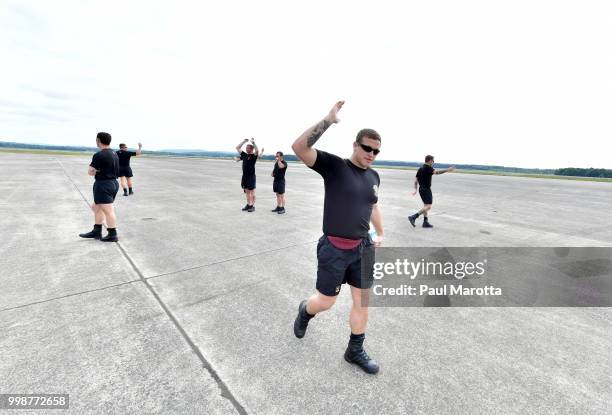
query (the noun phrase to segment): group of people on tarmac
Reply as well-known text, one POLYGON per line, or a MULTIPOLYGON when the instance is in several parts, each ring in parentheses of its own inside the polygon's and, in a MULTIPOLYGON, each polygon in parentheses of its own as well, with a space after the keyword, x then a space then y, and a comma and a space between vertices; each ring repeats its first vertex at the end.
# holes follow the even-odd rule
MULTIPOLYGON (((255 212, 255 194, 256 184, 255 163, 263 154, 263 148, 259 150, 253 138, 249 139, 245 139, 235 147, 239 155, 235 160, 242 161, 242 167, 243 173, 241 181, 241 185, 246 197, 246 204, 241 210, 251 212, 255 212), (245 143, 250 143, 246 145, 245 152, 241 150, 245 143)), ((271 211, 280 214, 285 214, 285 175, 287 168, 287 162, 285 161, 283 152, 279 151, 275 155, 275 161, 272 173, 273 181, 273 191, 276 195, 277 207, 271 211)))
POLYGON ((121 143, 118 151, 112 150, 110 146, 112 138, 110 134, 105 132, 99 132, 96 137, 96 145, 101 150, 94 154, 87 173, 95 178, 93 189, 94 202, 91 207, 94 214, 94 226, 91 232, 79 234, 82 238, 98 239, 105 242, 117 242, 116 217, 113 204, 119 189, 118 177, 125 196, 133 195, 132 171, 130 164, 131 157, 140 155, 142 151, 142 144, 138 142, 138 149, 130 152, 126 144, 121 143), (106 222, 108 234, 102 237, 102 226, 106 222))
MULTIPOLYGON (((370 167, 380 152, 382 139, 378 132, 368 128, 360 130, 352 144, 352 156, 347 160, 313 147, 329 127, 339 122, 338 113, 344 105, 344 101, 338 101, 324 118, 309 128, 296 139, 292 146, 295 155, 308 167, 322 176, 324 183, 323 234, 317 244, 317 266, 316 291, 308 298, 299 303, 293 328, 296 338, 303 338, 312 319, 318 314, 331 308, 335 303, 344 283, 350 286, 352 302, 349 318, 350 334, 344 358, 348 362, 356 365, 369 374, 379 373, 379 364, 367 354, 363 346, 368 318, 368 291, 373 283, 372 269, 374 262, 374 247, 381 246, 385 237, 381 207, 378 203, 379 174, 370 167), (370 236, 370 222, 376 231, 374 238, 370 236)), ((110 149, 111 136, 107 133, 98 133, 97 142, 100 151, 94 155, 88 173, 96 178, 93 189, 95 222, 94 229, 89 233, 79 235, 85 238, 98 238, 105 241, 117 241, 116 222, 112 203, 118 190, 116 178, 120 176, 125 177, 131 194, 131 170, 129 166, 129 157, 140 154, 140 143, 138 152, 129 152, 123 144, 117 154, 110 149), (105 220, 108 227, 108 235, 101 239, 101 228, 105 220), (121 171, 121 159, 128 161, 121 171)), ((242 211, 254 212, 256 183, 255 166, 257 160, 264 152, 259 150, 254 139, 245 139, 236 147, 243 170, 241 185, 246 197, 246 204, 242 211)), ((433 156, 428 155, 423 166, 416 172, 413 196, 418 190, 424 205, 422 209, 407 218, 413 227, 420 214, 424 217, 423 227, 432 228, 427 216, 432 204, 431 180, 433 175, 453 171, 455 167, 439 170, 433 168, 433 156)), ((285 213, 285 174, 287 165, 282 152, 277 152, 272 174, 274 178, 273 189, 277 198, 277 207, 272 212, 285 213)))

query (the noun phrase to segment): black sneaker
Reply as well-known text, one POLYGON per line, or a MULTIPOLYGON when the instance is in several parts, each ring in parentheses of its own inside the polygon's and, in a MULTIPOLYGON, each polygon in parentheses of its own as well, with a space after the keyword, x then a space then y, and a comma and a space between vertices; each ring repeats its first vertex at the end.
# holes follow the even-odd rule
POLYGON ((127 190, 126 192, 125 190, 123 196, 128 196, 127 190))
POLYGON ((118 238, 116 235, 112 235, 112 237, 110 234, 104 237, 100 238, 101 241, 106 242, 118 242, 118 238))
POLYGON ((282 207, 276 212, 279 214, 283 214, 285 213, 285 209, 286 208, 282 207))
POLYGON ((409 218, 408 219, 412 226, 414 227, 416 226, 415 222, 417 218, 416 215, 412 215, 407 217, 409 218))
POLYGON ((307 300, 303 300, 299 305, 298 309, 298 313, 296 318, 294 322, 294 333, 297 338, 303 338, 305 334, 310 318, 313 318, 308 316, 306 311, 307 307, 307 300))
POLYGON ((378 373, 380 368, 377 362, 369 357, 363 348, 357 351, 347 348, 344 355, 344 359, 349 363, 354 364, 358 366, 368 374, 374 374, 378 373))
POLYGON ((433 224, 432 226, 428 221, 424 221, 422 227, 425 228, 433 228, 433 224))
POLYGON ((270 211, 273 212, 278 212, 280 209, 280 207, 278 206, 274 209, 270 211))
POLYGON ((83 238, 87 238, 100 239, 101 237, 101 233, 92 230, 91 232, 79 234, 80 237, 83 238))
POLYGON ((248 205, 245 205, 242 209, 242 211, 247 211, 250 207, 250 205, 246 204, 248 205))
POLYGON ((247 212, 254 212, 255 210, 255 206, 249 206, 249 209, 248 207, 247 212))

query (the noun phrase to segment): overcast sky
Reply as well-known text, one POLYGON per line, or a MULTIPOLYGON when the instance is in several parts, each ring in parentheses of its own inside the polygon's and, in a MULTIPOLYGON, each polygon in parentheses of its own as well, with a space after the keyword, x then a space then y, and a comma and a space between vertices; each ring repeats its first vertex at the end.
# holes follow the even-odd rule
POLYGON ((384 140, 379 159, 419 161, 427 154, 435 154, 437 162, 487 164, 526 167, 612 167, 612 1, 307 1, 125 1, 1 0, 0 5, 0 140, 63 145, 94 145, 96 131, 110 131, 115 145, 121 141, 133 146, 141 140, 146 149, 187 149, 230 150, 244 138, 255 137, 268 154, 276 150, 290 151, 290 143, 305 129, 322 118, 337 99, 346 100, 339 124, 331 128, 318 143, 319 148, 348 157, 356 131, 365 127, 377 129, 384 140))

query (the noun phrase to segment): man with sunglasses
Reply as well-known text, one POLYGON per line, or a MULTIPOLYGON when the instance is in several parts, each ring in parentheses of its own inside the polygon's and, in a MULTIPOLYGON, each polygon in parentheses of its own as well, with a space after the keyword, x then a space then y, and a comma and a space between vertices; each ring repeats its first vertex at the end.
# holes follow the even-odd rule
POLYGON ((433 155, 427 155, 425 158, 425 164, 419 168, 416 174, 414 184, 414 191, 411 195, 415 196, 418 188, 419 194, 424 204, 423 208, 413 215, 409 216, 408 218, 412 226, 416 227, 415 220, 422 214, 423 216, 423 228, 433 228, 433 225, 430 224, 428 220, 428 213, 432 206, 433 201, 433 197, 431 189, 432 176, 435 174, 441 174, 454 171, 456 167, 452 166, 446 169, 433 169, 434 159, 433 155))
POLYGON ((348 362, 357 365, 367 373, 374 374, 379 371, 379 364, 369 357, 363 347, 368 317, 367 299, 368 289, 372 286, 373 246, 381 245, 384 235, 381 210, 378 203, 379 174, 370 167, 380 150, 381 140, 380 135, 372 129, 364 129, 359 132, 353 145, 353 152, 350 159, 343 159, 335 155, 311 148, 328 128, 339 121, 337 115, 345 101, 336 103, 325 118, 304 132, 294 143, 292 147, 295 153, 306 165, 320 174, 324 180, 325 193, 323 223, 323 235, 319 240, 317 248, 318 266, 316 288, 317 292, 299 304, 297 316, 294 323, 294 335, 300 339, 304 336, 309 322, 317 313, 330 309, 334 304, 343 284, 349 283, 353 302, 349 318, 351 331, 349 342, 343 358, 348 362), (370 221, 378 234, 373 242, 369 236, 370 221), (362 276, 362 257, 365 269, 362 276))

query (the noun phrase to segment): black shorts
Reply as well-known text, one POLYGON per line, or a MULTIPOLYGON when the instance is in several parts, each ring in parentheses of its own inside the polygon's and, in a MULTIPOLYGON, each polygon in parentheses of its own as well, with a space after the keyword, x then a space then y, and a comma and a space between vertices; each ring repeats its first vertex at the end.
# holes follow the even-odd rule
POLYGON ((244 189, 250 190, 254 190, 256 187, 256 177, 255 175, 249 176, 244 176, 243 174, 241 182, 241 187, 244 189))
POLYGON ((133 175, 131 167, 127 166, 129 167, 120 167, 119 170, 119 177, 129 177, 129 178, 133 177, 133 175))
POLYGON ((335 296, 339 294, 342 284, 346 283, 357 288, 368 289, 372 286, 373 282, 374 246, 369 237, 362 240, 361 244, 353 249, 339 249, 332 245, 325 234, 319 240, 317 248, 318 268, 317 274, 316 289, 322 294, 328 296, 335 296))
POLYGON ((432 192, 430 188, 425 188, 419 187, 419 194, 424 204, 429 205, 433 204, 433 197, 432 192))
POLYGON ((284 194, 285 192, 285 180, 274 180, 273 185, 273 189, 274 193, 280 194, 284 194))
POLYGON ((98 180, 94 182, 93 188, 94 204, 109 204, 114 202, 117 193, 119 189, 119 185, 117 180, 98 180))

